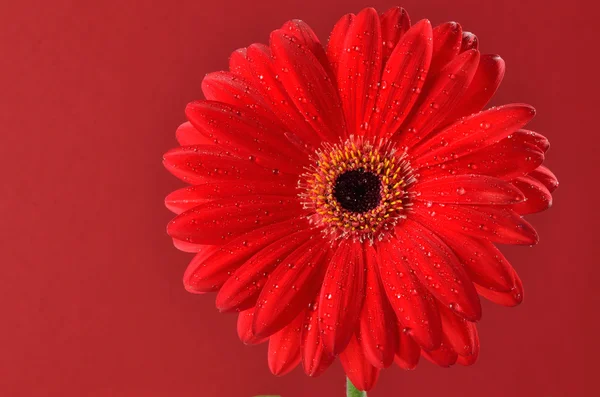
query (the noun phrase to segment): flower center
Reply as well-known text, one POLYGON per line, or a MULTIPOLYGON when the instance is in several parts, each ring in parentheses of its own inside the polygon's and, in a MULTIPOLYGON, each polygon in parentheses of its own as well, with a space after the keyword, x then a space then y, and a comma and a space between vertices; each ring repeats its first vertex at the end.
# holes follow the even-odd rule
POLYGON ((367 172, 362 168, 345 172, 337 177, 333 189, 333 195, 342 208, 351 212, 358 213, 364 213, 377 207, 381 200, 381 182, 379 176, 371 172, 367 172))
POLYGON ((332 145, 326 144, 312 156, 313 163, 299 181, 300 195, 311 222, 322 227, 324 232, 330 235, 335 239, 352 237, 361 241, 368 240, 372 241, 384 239, 401 219, 406 217, 406 212, 410 206, 407 187, 415 181, 410 166, 403 153, 399 154, 388 145, 373 144, 360 138, 351 138, 344 143, 332 145))

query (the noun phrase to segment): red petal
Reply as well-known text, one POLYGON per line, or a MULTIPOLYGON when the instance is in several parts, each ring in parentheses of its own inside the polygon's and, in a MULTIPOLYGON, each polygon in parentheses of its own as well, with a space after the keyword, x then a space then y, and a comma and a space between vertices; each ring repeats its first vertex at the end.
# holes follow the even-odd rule
POLYGON ((330 35, 327 47, 327 55, 333 72, 337 75, 341 57, 345 49, 345 41, 349 29, 355 16, 354 14, 346 14, 336 23, 330 35))
POLYGON ((270 107, 272 111, 281 122, 289 131, 298 136, 304 141, 314 146, 318 146, 320 142, 316 133, 304 117, 293 104, 291 99, 279 79, 272 57, 270 47, 260 44, 253 44, 248 49, 248 56, 249 66, 253 75, 256 76, 256 84, 264 99, 270 107))
POLYGON ((340 136, 345 136, 345 123, 340 101, 337 92, 329 75, 312 52, 296 38, 287 34, 283 31, 279 30, 271 33, 271 50, 275 59, 275 64, 280 80, 294 103, 300 112, 322 139, 329 141, 337 141, 340 136))
POLYGON ((302 357, 303 367, 306 374, 313 377, 319 376, 322 373, 333 363, 335 357, 327 352, 323 345, 321 338, 321 334, 318 323, 318 304, 314 303, 309 306, 305 320, 302 341, 302 357))
POLYGON ((480 342, 478 333, 476 325, 473 323, 468 323, 468 327, 472 328, 473 340, 472 354, 468 356, 463 356, 459 355, 457 361, 458 364, 465 366, 469 366, 474 364, 477 360, 479 356, 480 348, 480 342))
POLYGON ((376 102, 375 110, 371 118, 369 128, 372 136, 387 137, 394 133, 406 117, 418 97, 424 82, 430 64, 432 51, 432 31, 430 21, 422 20, 412 27, 401 38, 384 67, 376 102))
POLYGON ((493 144, 509 136, 530 121, 536 112, 530 105, 516 104, 491 109, 471 116, 448 127, 431 138, 414 150, 413 155, 419 158, 412 163, 415 168, 434 165, 464 156, 493 144))
POLYGON ((234 238, 259 227, 277 223, 291 218, 299 213, 301 207, 296 198, 292 198, 280 196, 251 196, 218 200, 199 205, 175 217, 167 226, 167 232, 171 237, 197 244, 218 245, 223 244, 234 238))
POLYGON ((459 55, 444 67, 438 74, 428 81, 427 86, 423 89, 424 93, 419 99, 406 122, 396 133, 393 139, 397 139, 400 147, 411 147, 425 137, 441 123, 448 115, 461 98, 474 76, 479 59, 479 52, 475 50, 470 50, 459 55))
POLYGON ((218 290, 234 271, 256 253, 268 245, 280 239, 284 236, 295 232, 306 225, 303 222, 293 219, 286 222, 278 223, 254 230, 233 240, 226 244, 215 248, 208 256, 202 251, 191 261, 184 275, 184 285, 189 292, 208 292, 218 290))
POLYGON ((445 175, 468 174, 486 175, 493 176, 506 180, 510 180, 516 177, 525 175, 540 165, 544 159, 543 153, 538 149, 528 145, 524 145, 511 137, 508 137, 499 142, 468 155, 436 165, 419 169, 420 178, 424 180, 445 175))
POLYGON ((539 238, 533 227, 512 210, 498 207, 439 204, 429 202, 425 203, 415 201, 412 207, 413 211, 411 215, 416 220, 443 235, 451 231, 465 234, 475 237, 486 238, 492 241, 504 244, 536 244, 539 238))
MULTIPOLYGON (((479 65, 471 83, 458 105, 447 118, 447 122, 451 122, 465 116, 481 111, 493 96, 501 83, 503 79, 505 71, 505 62, 500 56, 492 54, 481 54, 479 65)), ((463 46, 477 47, 476 37, 475 42, 468 45, 463 42, 463 46)))
POLYGON ((416 368, 420 358, 421 354, 421 349, 419 345, 414 341, 414 339, 405 332, 399 332, 399 340, 395 358, 395 363, 401 368, 407 370, 412 370, 416 368))
POLYGON ((490 205, 507 205, 522 202, 525 197, 521 192, 510 183, 497 178, 481 175, 456 175, 431 179, 417 182, 412 189, 417 193, 415 199, 420 201, 455 204, 490 205))
POLYGON ((367 391, 371 390, 378 378, 380 370, 371 365, 364 355, 363 350, 357 337, 353 336, 345 350, 341 353, 339 357, 347 377, 358 390, 367 391))
POLYGON ((481 316, 481 307, 476 290, 454 254, 447 245, 434 234, 426 228, 408 219, 396 229, 397 239, 392 241, 390 245, 408 264, 420 281, 441 304, 449 307, 463 317, 473 321, 479 320, 481 316))
POLYGON ((459 54, 461 48, 462 36, 462 28, 457 22, 449 22, 436 26, 433 30, 433 49, 432 58, 429 75, 436 75, 448 63, 459 54))
POLYGON ((325 348, 334 355, 339 354, 346 346, 354 333, 361 310, 364 298, 365 278, 364 279, 365 267, 361 245, 346 239, 340 243, 328 266, 320 293, 319 308, 319 326, 321 330, 321 337, 325 348))
POLYGON ((211 100, 224 103, 238 107, 255 114, 263 118, 269 118, 276 122, 276 119, 273 114, 269 109, 260 92, 251 82, 239 76, 229 72, 220 71, 207 74, 202 82, 202 90, 207 100, 211 100))
POLYGON ((182 124, 177 128, 176 133, 176 138, 178 142, 181 146, 204 145, 214 145, 215 141, 205 136, 192 126, 192 125, 189 121, 182 124))
POLYGON ((301 312, 294 321, 281 330, 270 337, 268 349, 268 363, 270 371, 277 376, 282 376, 290 372, 300 363, 301 357, 301 353, 300 349, 303 324, 305 313, 301 312))
POLYGON ((277 123, 273 123, 268 119, 262 119, 236 107, 218 102, 202 101, 195 101, 186 106, 186 115, 195 128, 218 143, 221 147, 240 157, 250 159, 260 165, 269 168, 279 168, 285 171, 297 174, 302 173, 302 165, 306 156, 298 151, 284 136, 285 129, 277 123))
POLYGON ((474 239, 463 236, 448 233, 443 237, 452 248, 460 259, 479 294, 497 303, 508 306, 515 306, 523 300, 523 290, 521 282, 516 272, 500 251, 490 242, 486 240, 474 239))
MULTIPOLYGON (((473 49, 477 50, 479 48, 479 44, 477 36, 470 32, 463 32, 462 35, 461 46, 460 53, 473 49)), ((483 54, 482 59, 486 56, 484 55, 483 54)))
POLYGON ((391 365, 394 359, 398 337, 396 327, 392 326, 397 321, 385 294, 378 272, 377 254, 373 247, 365 245, 363 248, 365 253, 366 271, 366 282, 365 299, 360 319, 360 336, 365 356, 374 367, 381 368, 385 368, 391 365))
POLYGON ((239 313, 237 324, 237 332, 240 339, 244 344, 259 344, 264 342, 269 338, 256 338, 252 332, 252 324, 254 316, 254 308, 249 309, 239 313))
POLYGON ((332 80, 335 78, 324 48, 314 31, 302 20, 295 19, 285 23, 280 30, 284 32, 284 33, 297 39, 297 43, 309 49, 332 80))
POLYGON ((501 292, 493 290, 481 284, 475 284, 477 290, 480 295, 493 302, 502 305, 511 307, 520 304, 523 300, 524 294, 522 282, 515 271, 513 270, 511 275, 513 286, 509 292, 501 292))
POLYGON ((450 346, 458 355, 465 357, 476 356, 471 360, 474 362, 479 352, 479 341, 475 324, 460 317, 450 310, 445 307, 439 306, 442 323, 443 331, 450 346))
POLYGON ((550 145, 548 139, 544 136, 536 132, 528 130, 522 129, 512 134, 511 138, 523 144, 529 145, 540 150, 540 151, 545 152, 549 149, 550 145))
POLYGON ((219 310, 224 311, 228 311, 245 308, 249 305, 254 306, 257 297, 266 283, 269 276, 291 253, 297 249, 303 251, 314 243, 310 241, 306 243, 309 238, 319 232, 312 229, 307 229, 286 236, 258 252, 251 258, 237 269, 223 285, 218 294, 216 300, 216 305, 219 310))
POLYGON ((451 233, 447 233, 442 236, 444 240, 453 250, 465 268, 471 281, 487 287, 494 290, 505 292, 510 291, 514 284, 512 275, 514 271, 509 263, 501 252, 489 240, 471 238, 461 234, 451 233))
POLYGON ((436 348, 441 343, 441 323, 434 298, 421 284, 412 272, 405 259, 397 256, 397 248, 387 241, 377 245, 381 278, 389 300, 404 331, 409 333, 420 345, 432 349, 436 348))
POLYGON ((175 239, 173 239, 172 238, 174 247, 181 251, 191 253, 197 253, 210 246, 205 245, 188 243, 188 242, 175 239))
POLYGON ((230 55, 229 62, 229 70, 232 74, 237 75, 244 78, 250 82, 253 82, 254 78, 250 72, 248 67, 247 50, 246 48, 241 48, 236 50, 230 55))
POLYGON ((233 197, 254 196, 295 196, 297 191, 294 187, 282 182, 270 181, 252 181, 245 183, 236 183, 238 184, 217 182, 190 186, 176 190, 169 194, 165 199, 165 204, 168 209, 177 214, 181 213, 204 203, 211 201, 220 200, 233 197))
POLYGON ((176 148, 171 150, 164 155, 163 162, 165 168, 177 177, 190 184, 200 184, 215 180, 232 181, 243 179, 247 181, 256 180, 284 180, 294 185, 298 176, 281 173, 276 169, 268 169, 260 166, 250 159, 242 159, 231 155, 223 149, 215 146, 196 145, 176 148))
POLYGON ((536 179, 542 183, 546 187, 550 193, 554 192, 558 187, 559 183, 556 176, 545 166, 540 166, 527 175, 536 179))
POLYGON ((257 302, 253 327, 254 333, 259 336, 266 336, 271 335, 281 329, 296 317, 302 309, 306 307, 314 298, 319 290, 328 259, 328 251, 325 247, 325 241, 320 239, 303 250, 297 250, 286 258, 285 262, 272 273, 260 294, 257 302))
POLYGON ((408 13, 402 7, 392 7, 381 15, 382 45, 382 61, 384 65, 389 58, 400 39, 410 28, 411 24, 408 13))
POLYGON ((516 212, 523 215, 544 211, 552 206, 552 195, 544 185, 536 179, 529 176, 520 177, 512 181, 515 186, 522 191, 526 198, 526 201, 512 205, 511 208, 516 212))
POLYGON ((381 75, 382 62, 381 64, 382 43, 380 21, 376 10, 372 8, 365 8, 354 18, 346 36, 344 44, 344 49, 339 58, 339 63, 344 66, 337 71, 337 84, 345 115, 349 134, 362 134, 371 115, 377 92, 377 84, 381 75))
POLYGON ((443 340, 439 348, 435 350, 431 351, 427 351, 423 350, 422 355, 429 361, 442 367, 449 367, 453 365, 457 362, 458 355, 452 348, 446 336, 444 334, 443 340))

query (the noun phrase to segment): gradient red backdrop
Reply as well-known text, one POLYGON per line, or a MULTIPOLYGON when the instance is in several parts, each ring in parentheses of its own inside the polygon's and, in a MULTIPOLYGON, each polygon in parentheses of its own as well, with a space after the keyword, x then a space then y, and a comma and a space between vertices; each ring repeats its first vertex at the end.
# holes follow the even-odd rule
MULTIPOLYGON (((185 292, 180 279, 190 255, 174 250, 164 228, 171 215, 163 206, 163 196, 181 184, 161 167, 161 155, 176 143, 173 136, 187 102, 201 97, 200 83, 204 73, 225 68, 231 50, 268 39, 268 33, 292 17, 306 20, 324 41, 338 17, 371 4, 381 10, 397 4, 395 0, 347 1, 311 0, 283 1, 203 0, 150 2, 142 1, 0 1, 0 157, 2 174, 0 186, 1 245, 0 292, 0 397, 74 396, 109 397, 244 397, 263 393, 290 396, 342 396, 344 379, 339 363, 318 379, 307 378, 298 370, 281 379, 271 376, 266 365, 266 346, 246 347, 237 340, 234 316, 217 314, 211 296, 195 296, 185 292)), ((546 161, 561 181, 552 210, 531 218, 542 238, 537 247, 512 247, 505 250, 526 285, 525 303, 513 310, 484 303, 484 316, 479 326, 483 349, 476 366, 441 369, 423 361, 416 371, 404 372, 396 368, 385 371, 371 396, 552 397, 598 396, 598 292, 599 262, 598 159, 598 5, 593 1, 571 0, 562 5, 549 1, 405 0, 403 4, 414 21, 426 17, 435 24, 453 19, 480 37, 482 51, 500 53, 507 62, 507 76, 493 103, 524 102, 534 104, 539 114, 530 126, 548 136, 552 145, 546 161)))

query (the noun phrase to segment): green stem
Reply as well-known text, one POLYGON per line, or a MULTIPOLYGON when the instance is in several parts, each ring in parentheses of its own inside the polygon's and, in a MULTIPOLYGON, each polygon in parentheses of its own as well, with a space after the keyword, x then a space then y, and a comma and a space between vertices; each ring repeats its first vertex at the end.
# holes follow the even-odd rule
POLYGON ((363 391, 358 390, 347 377, 347 397, 367 397, 367 393, 363 391))

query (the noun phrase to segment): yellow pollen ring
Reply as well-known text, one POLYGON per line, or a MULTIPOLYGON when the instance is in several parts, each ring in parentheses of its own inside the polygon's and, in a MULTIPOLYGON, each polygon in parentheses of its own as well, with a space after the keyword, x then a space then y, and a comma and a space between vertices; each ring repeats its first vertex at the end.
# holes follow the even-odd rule
POLYGON ((314 163, 302 176, 300 197, 304 200, 304 205, 311 213, 310 217, 314 224, 323 226, 325 232, 336 238, 355 238, 361 241, 382 239, 390 232, 400 219, 405 217, 407 209, 406 204, 408 196, 407 187, 415 181, 410 166, 403 153, 399 155, 387 145, 374 145, 364 140, 351 137, 347 142, 333 145, 326 144, 316 152, 312 159, 314 163), (334 196, 334 188, 338 177, 348 171, 361 170, 378 176, 381 183, 380 202, 376 207, 362 213, 349 211, 341 206, 334 196))

